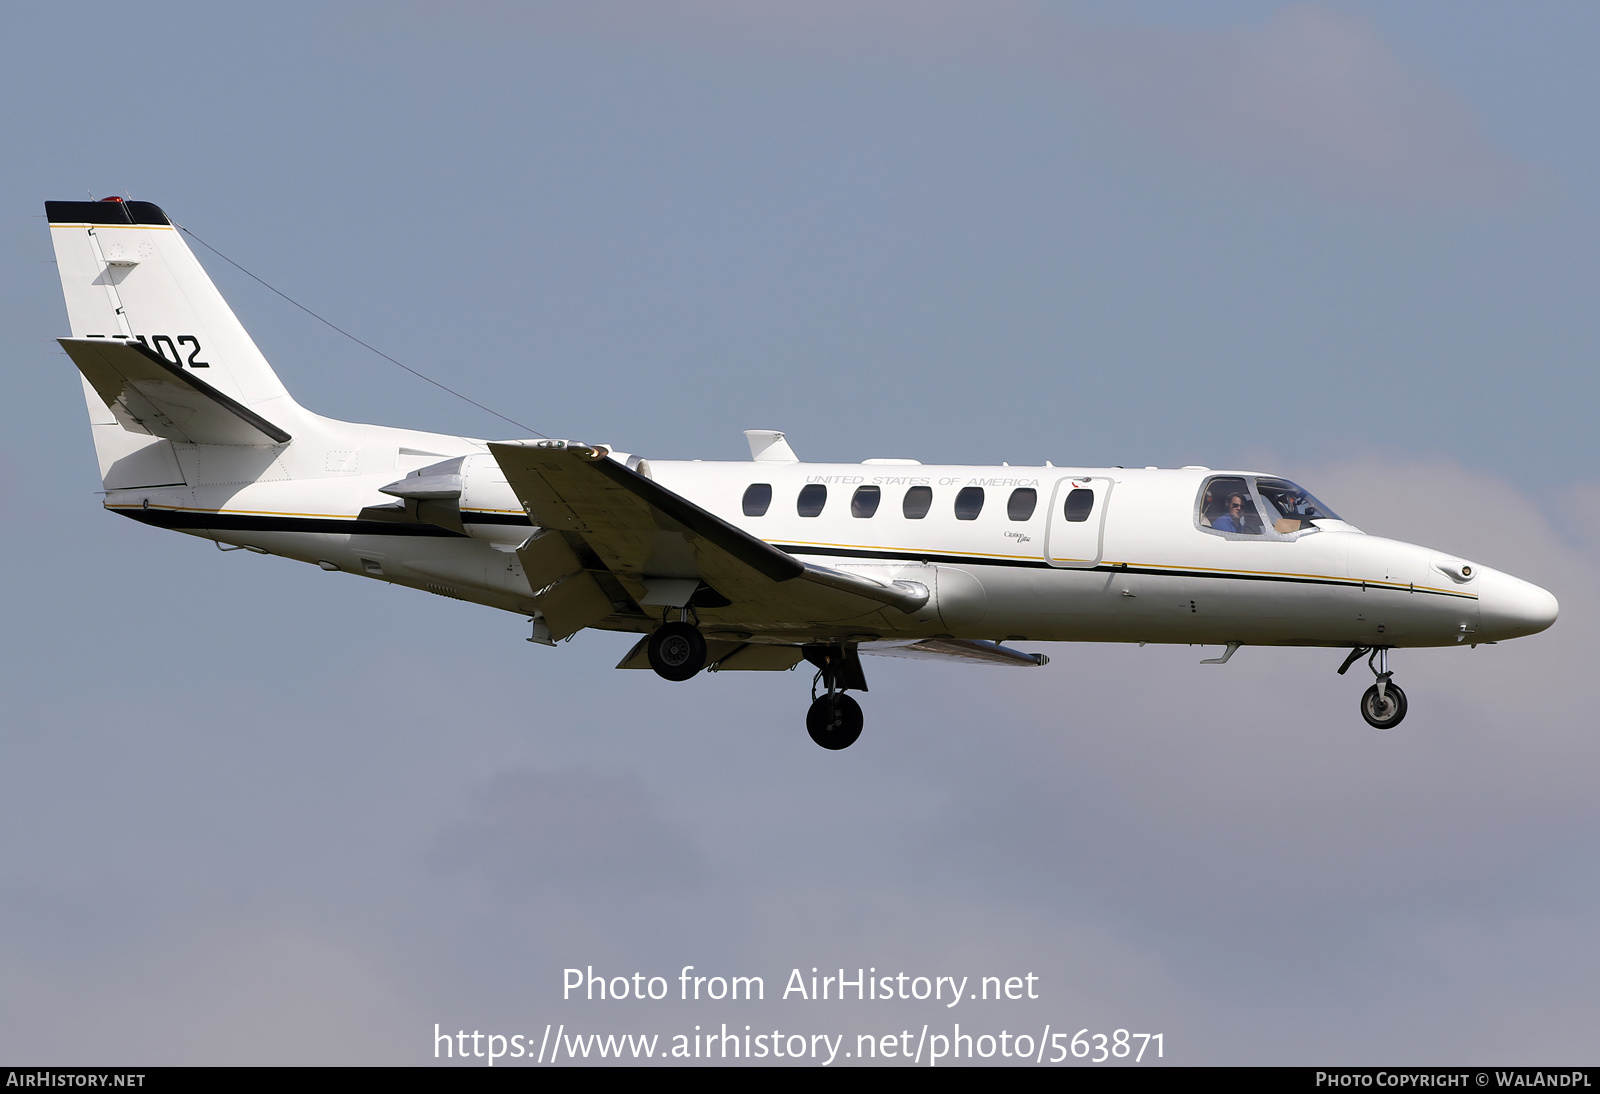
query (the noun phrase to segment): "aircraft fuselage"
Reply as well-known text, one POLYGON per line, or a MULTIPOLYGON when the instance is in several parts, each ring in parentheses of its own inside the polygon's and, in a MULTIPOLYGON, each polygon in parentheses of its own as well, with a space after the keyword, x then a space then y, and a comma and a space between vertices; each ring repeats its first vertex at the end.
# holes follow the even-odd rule
MULTIPOLYGON (((1340 520, 1321 520, 1288 534, 1221 534, 1201 524, 1199 497, 1208 482, 1268 478, 1260 473, 1175 469, 664 461, 643 464, 651 479, 788 553, 883 581, 918 581, 932 593, 925 608, 909 615, 889 608, 842 619, 782 620, 752 616, 737 605, 697 607, 702 628, 785 642, 940 636, 1003 640, 1415 647, 1494 642, 1542 630, 1555 615, 1554 598, 1529 583, 1439 550, 1366 534, 1340 520), (1064 520, 1065 496, 1085 487, 1097 495, 1087 520, 1064 520), (771 493, 760 515, 745 514, 745 492, 765 485, 771 493), (924 491, 927 506, 922 516, 906 515, 910 492, 924 491), (1007 508, 1018 491, 1032 491, 1021 506, 1007 508), (965 490, 969 507, 958 517, 955 504, 965 490), (869 515, 857 497, 876 502, 869 515)), ((460 498, 434 502, 434 519, 370 519, 397 499, 380 493, 410 461, 395 443, 374 472, 375 446, 342 450, 355 467, 349 474, 323 469, 314 477, 251 482, 111 491, 106 506, 136 519, 404 585, 529 615, 538 608, 514 550, 534 529, 492 458, 473 440, 406 433, 399 439, 464 452, 460 498)), ((624 610, 594 625, 607 629, 647 632, 659 616, 624 610)), ((177 446, 178 462, 203 467, 206 446, 177 446)), ((674 562, 664 557, 659 568, 670 577, 674 562)))

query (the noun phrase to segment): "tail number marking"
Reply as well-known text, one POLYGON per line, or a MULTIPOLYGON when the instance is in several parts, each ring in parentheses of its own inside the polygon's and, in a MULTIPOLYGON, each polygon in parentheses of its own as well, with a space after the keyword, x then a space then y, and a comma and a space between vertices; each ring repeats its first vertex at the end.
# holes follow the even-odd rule
POLYGON ((201 349, 200 341, 194 335, 185 335, 171 336, 163 334, 150 335, 148 342, 145 335, 135 335, 139 341, 174 365, 187 365, 192 368, 210 368, 209 363, 198 359, 201 349), (183 350, 178 347, 188 348, 188 358, 183 358, 183 350))

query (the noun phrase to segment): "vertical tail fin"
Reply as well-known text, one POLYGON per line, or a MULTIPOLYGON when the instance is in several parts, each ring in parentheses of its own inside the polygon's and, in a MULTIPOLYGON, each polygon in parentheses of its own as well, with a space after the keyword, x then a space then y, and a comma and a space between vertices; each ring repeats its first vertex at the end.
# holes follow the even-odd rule
POLYGON ((162 209, 151 203, 108 199, 101 201, 45 202, 73 339, 62 342, 84 375, 84 388, 103 485, 109 490, 195 483, 198 465, 186 468, 173 441, 221 442, 214 460, 226 450, 249 462, 256 446, 285 440, 305 417, 162 209), (117 346, 95 351, 95 340, 141 346, 136 352, 117 346), (238 422, 264 424, 266 428, 241 428, 238 422))
POLYGON ((270 420, 293 419, 299 409, 168 217, 152 203, 108 199, 101 201, 45 202, 73 337, 136 340, 172 364, 270 420))

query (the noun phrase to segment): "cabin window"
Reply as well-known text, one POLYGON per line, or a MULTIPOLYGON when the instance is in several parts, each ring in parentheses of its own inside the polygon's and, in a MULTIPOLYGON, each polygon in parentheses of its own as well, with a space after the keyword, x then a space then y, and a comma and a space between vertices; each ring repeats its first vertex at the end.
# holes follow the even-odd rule
POLYGON ((764 483, 757 483, 749 486, 744 493, 742 501, 743 514, 748 517, 757 517, 764 516, 770 505, 772 497, 772 485, 764 483))
POLYGON ((1018 488, 1013 491, 1008 499, 1007 508, 1008 518, 1013 521, 1027 521, 1033 516, 1037 502, 1037 491, 1032 488, 1018 488))
POLYGON ((1088 488, 1075 488, 1069 492, 1064 505, 1064 517, 1066 521, 1078 523, 1087 521, 1093 509, 1095 497, 1093 490, 1088 488))
POLYGON ((984 500, 984 490, 980 487, 965 487, 958 492, 954 505, 955 515, 958 520, 973 520, 977 518, 983 508, 984 500))
POLYGON ((827 490, 825 484, 813 483, 804 486, 800 492, 797 505, 798 515, 802 517, 816 517, 822 512, 826 502, 827 490))
POLYGON ((931 488, 926 486, 915 486, 908 489, 903 500, 903 514, 906 519, 924 519, 932 507, 933 493, 931 488))
POLYGON ((862 486, 855 491, 851 503, 851 512, 853 517, 860 518, 868 518, 873 517, 881 501, 881 489, 877 486, 862 486))

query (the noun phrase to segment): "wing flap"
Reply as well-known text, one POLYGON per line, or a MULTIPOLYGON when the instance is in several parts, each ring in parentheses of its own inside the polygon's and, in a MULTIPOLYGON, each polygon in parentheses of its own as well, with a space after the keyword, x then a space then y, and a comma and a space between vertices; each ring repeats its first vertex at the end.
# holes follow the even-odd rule
POLYGON ((610 599, 594 576, 586 571, 579 571, 561 579, 535 598, 534 603, 545 619, 552 640, 560 640, 598 622, 613 613, 615 609, 610 599))
POLYGON ((553 640, 560 640, 598 622, 616 610, 610 598, 593 574, 587 571, 563 533, 551 528, 541 528, 516 550, 526 578, 534 594, 534 603, 544 618, 553 640))
POLYGON ((914 659, 1005 665, 1021 667, 1038 667, 1048 663, 1049 658, 1042 654, 1027 653, 994 642, 947 638, 943 639, 924 639, 911 642, 862 642, 858 647, 859 653, 914 659))
MULTIPOLYGON (((721 662, 746 647, 745 643, 729 640, 707 639, 707 663, 715 669, 719 668, 721 662)), ((619 669, 650 669, 647 650, 649 639, 648 635, 639 640, 615 667, 619 669)))
POLYGON ((123 427, 128 431, 192 444, 263 445, 288 443, 291 436, 238 402, 139 343, 111 340, 62 338, 59 343, 123 427))
POLYGON ((563 578, 582 569, 581 561, 560 532, 548 527, 543 527, 516 549, 527 580, 535 594, 563 578))
MULTIPOLYGON (((786 671, 794 668, 803 658, 802 647, 790 645, 775 645, 708 639, 708 671, 786 671)), ((649 635, 638 641, 615 667, 619 669, 650 669, 647 652, 649 635)))
POLYGON ((803 652, 800 646, 792 646, 746 643, 711 666, 712 671, 787 671, 799 664, 803 658, 803 652))

